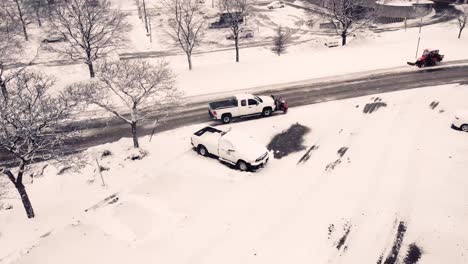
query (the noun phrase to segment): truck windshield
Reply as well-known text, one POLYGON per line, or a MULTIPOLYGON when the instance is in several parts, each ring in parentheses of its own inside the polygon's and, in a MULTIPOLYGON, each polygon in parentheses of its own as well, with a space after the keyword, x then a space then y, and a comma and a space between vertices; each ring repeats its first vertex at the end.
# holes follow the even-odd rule
POLYGON ((263 101, 260 97, 256 96, 254 96, 255 99, 260 102, 263 103, 263 101))

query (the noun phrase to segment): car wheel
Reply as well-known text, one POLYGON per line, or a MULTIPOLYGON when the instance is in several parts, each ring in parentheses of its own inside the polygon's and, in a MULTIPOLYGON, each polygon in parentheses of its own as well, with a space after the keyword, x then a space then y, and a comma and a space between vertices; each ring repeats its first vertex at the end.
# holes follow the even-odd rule
POLYGON ((272 113, 272 112, 271 108, 266 108, 264 109, 263 110, 262 115, 265 117, 267 117, 271 115, 272 113))
POLYGON ((206 147, 202 146, 204 145, 199 145, 197 149, 198 154, 202 156, 206 156, 204 157, 208 156, 209 152, 207 151, 206 147))
POLYGON ((460 129, 465 132, 468 132, 468 124, 465 124, 461 126, 460 129))
POLYGON ((237 167, 240 171, 247 171, 249 168, 248 164, 245 162, 241 160, 239 162, 238 160, 237 167))
POLYGON ((222 121, 225 125, 226 124, 230 123, 232 118, 231 115, 227 114, 225 115, 223 115, 222 117, 222 121))

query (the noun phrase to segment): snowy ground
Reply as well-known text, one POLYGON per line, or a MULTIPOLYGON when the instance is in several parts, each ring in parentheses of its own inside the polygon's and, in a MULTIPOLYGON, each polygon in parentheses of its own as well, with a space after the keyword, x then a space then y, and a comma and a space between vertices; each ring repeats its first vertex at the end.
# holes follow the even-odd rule
POLYGON ((53 167, 46 168, 44 176, 27 185, 38 218, 28 221, 14 190, 6 201, 14 206, 13 210, 0 211, 0 263, 115 263, 344 263, 380 263, 379 258, 388 263, 402 263, 410 248, 413 257, 422 254, 419 263, 443 263, 460 264, 468 262, 468 201, 466 172, 468 168, 468 135, 450 128, 453 112, 466 106, 468 85, 447 85, 331 102, 291 109, 289 114, 231 124, 232 129, 241 130, 266 146, 273 137, 297 123, 309 128, 310 132, 304 136, 303 149, 280 159, 272 159, 267 167, 255 173, 244 173, 234 170, 216 160, 200 157, 190 148, 189 135, 203 125, 190 126, 159 134, 149 143, 147 138, 140 139, 144 149, 148 150, 149 156, 139 161, 125 160, 130 139, 90 149, 88 153, 92 158, 109 149, 113 155, 100 159, 101 165, 110 169, 103 172, 107 187, 102 187, 93 162, 78 173, 67 172, 59 176, 53 167), (118 201, 86 212, 83 211, 113 193, 117 193, 118 201), (398 256, 394 259, 390 256, 392 252, 398 256))

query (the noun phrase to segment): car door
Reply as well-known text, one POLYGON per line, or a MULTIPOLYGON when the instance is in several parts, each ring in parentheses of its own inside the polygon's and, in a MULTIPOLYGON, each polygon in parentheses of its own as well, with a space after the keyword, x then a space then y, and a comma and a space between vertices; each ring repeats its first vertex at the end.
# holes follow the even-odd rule
POLYGON ((248 99, 248 108, 249 114, 254 114, 262 112, 261 108, 260 110, 260 105, 258 101, 254 99, 248 99))
POLYGON ((232 143, 228 140, 224 138, 221 138, 219 142, 219 157, 222 159, 235 163, 237 162, 237 158, 236 151, 232 143))
POLYGON ((239 110, 239 114, 240 116, 249 115, 250 113, 250 109, 247 103, 247 99, 242 99, 241 101, 240 99, 240 104, 238 108, 239 110))
POLYGON ((207 149, 209 153, 217 155, 218 151, 218 143, 220 136, 220 134, 218 133, 214 133, 211 131, 206 131, 202 136, 200 142, 200 144, 204 145, 207 149))

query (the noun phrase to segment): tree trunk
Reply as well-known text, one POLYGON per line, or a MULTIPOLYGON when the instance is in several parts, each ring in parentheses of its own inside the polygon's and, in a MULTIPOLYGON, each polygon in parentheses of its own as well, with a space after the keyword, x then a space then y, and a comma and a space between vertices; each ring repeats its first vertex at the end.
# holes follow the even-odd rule
POLYGON ((238 39, 238 35, 235 36, 235 41, 236 57, 236 62, 239 62, 239 52, 238 39))
POLYGON ((27 193, 25 187, 22 183, 23 182, 18 182, 20 183, 15 183, 15 186, 19 193, 23 203, 24 207, 26 211, 28 219, 29 218, 34 218, 35 216, 35 214, 31 203, 27 193))
POLYGON ((27 31, 26 27, 26 23, 24 19, 24 17, 20 4, 19 0, 15 0, 16 6, 17 4, 18 13, 22 26, 24 36, 26 41, 28 41, 29 40, 27 31))
POLYGON ((347 34, 346 33, 342 33, 342 37, 341 35, 342 39, 342 46, 345 46, 346 44, 347 38, 347 34))
POLYGON ((42 27, 42 22, 40 16, 40 2, 39 0, 38 6, 36 8, 35 13, 36 11, 36 16, 39 28, 40 27, 42 27))
POLYGON ((192 70, 192 64, 191 55, 188 51, 187 53, 187 57, 189 68, 189 70, 192 70))
POLYGON ((131 128, 132 128, 132 132, 134 148, 139 148, 139 144, 137 134, 137 123, 136 121, 132 121, 131 128))
POLYGON ((148 34, 149 32, 147 17, 147 14, 145 0, 143 0, 143 8, 144 16, 145 24, 145 28, 147 32, 148 34))
POLYGON ((464 28, 465 27, 461 27, 459 31, 458 38, 459 40, 461 37, 462 32, 464 28))
POLYGON ((0 88, 2 97, 7 100, 8 98, 8 92, 6 86, 6 84, 4 80, 0 78, 0 88))
POLYGON ((16 179, 13 174, 10 170, 4 170, 3 172, 10 180, 18 191, 22 200, 28 218, 34 218, 35 216, 33 208, 29 198, 26 191, 25 187, 22 182, 25 167, 27 162, 24 159, 20 164, 19 170, 16 179))
POLYGON ((93 62, 91 58, 91 49, 88 47, 87 46, 85 50, 86 54, 86 58, 85 63, 88 65, 90 77, 93 78, 95 77, 95 73, 93 65, 93 62))
POLYGON ((93 64, 91 61, 87 63, 89 69, 90 77, 93 78, 95 77, 94 66, 93 68, 93 64))

